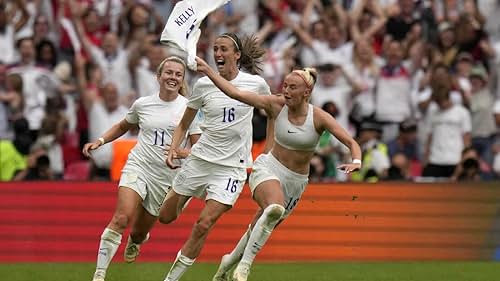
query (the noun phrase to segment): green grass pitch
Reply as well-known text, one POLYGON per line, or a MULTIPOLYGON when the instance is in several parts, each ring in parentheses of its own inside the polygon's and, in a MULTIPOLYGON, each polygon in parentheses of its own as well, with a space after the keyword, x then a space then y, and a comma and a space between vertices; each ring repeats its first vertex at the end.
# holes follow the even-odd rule
MULTIPOLYGON (((248 281, 400 281, 500 281, 500 263, 490 262, 384 262, 377 263, 356 262, 340 262, 336 263, 257 263, 253 267, 248 281)), ((13 264, 3 263, 0 267, 0 280, 15 281, 91 281, 95 265, 91 263, 17 263, 13 264)), ((158 263, 139 263, 133 264, 113 263, 108 272, 106 281, 162 281, 170 265, 158 263)), ((180 281, 210 281, 218 265, 209 263, 197 263, 183 277, 180 281)))

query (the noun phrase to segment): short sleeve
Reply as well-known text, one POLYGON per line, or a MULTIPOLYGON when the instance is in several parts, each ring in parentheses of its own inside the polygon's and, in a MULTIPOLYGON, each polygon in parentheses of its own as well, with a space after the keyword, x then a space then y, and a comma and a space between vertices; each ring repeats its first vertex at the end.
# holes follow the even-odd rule
POLYGON ((258 90, 260 95, 271 95, 271 91, 269 86, 265 80, 263 78, 259 84, 259 90, 258 90))
POLYGON ((138 108, 139 106, 138 101, 141 99, 137 99, 132 105, 128 111, 125 117, 126 121, 131 124, 137 124, 139 123, 138 108))
POLYGON ((204 88, 200 82, 200 80, 198 80, 194 85, 193 87, 192 94, 189 98, 187 105, 187 107, 198 110, 200 109, 203 103, 203 96, 204 98, 203 91, 204 93, 203 88, 204 88))
POLYGON ((188 130, 188 135, 190 135, 201 134, 202 132, 200 125, 202 121, 203 115, 201 111, 198 111, 190 126, 188 130))

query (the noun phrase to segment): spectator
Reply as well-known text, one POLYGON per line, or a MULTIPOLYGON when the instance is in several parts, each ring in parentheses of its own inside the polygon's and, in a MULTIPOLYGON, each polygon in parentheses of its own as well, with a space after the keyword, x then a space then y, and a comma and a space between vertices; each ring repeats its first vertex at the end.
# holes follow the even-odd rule
POLYGON ((407 159, 412 160, 418 160, 417 147, 417 124, 412 120, 406 120, 399 124, 399 135, 394 139, 387 144, 390 158, 392 159, 396 154, 403 154, 407 159))
POLYGON ((52 71, 57 64, 58 62, 58 56, 55 44, 48 40, 43 40, 38 43, 37 43, 36 47, 35 62, 37 66, 45 68, 51 71, 52 71))
POLYGON ((377 121, 383 124, 383 141, 388 141, 393 139, 397 136, 398 124, 411 116, 411 96, 410 98, 411 87, 410 74, 408 69, 402 64, 403 60, 402 42, 393 41, 388 44, 385 57, 387 63, 380 69, 380 74, 375 91, 375 117, 377 121))
POLYGON ((408 180, 410 179, 409 166, 409 161, 407 157, 402 153, 395 153, 391 158, 391 165, 387 171, 387 175, 384 179, 384 180, 393 181, 403 181, 408 180))
POLYGON ((471 54, 476 62, 481 62, 485 67, 488 63, 488 59, 494 56, 494 51, 488 40, 487 36, 482 28, 481 24, 472 15, 464 13, 460 16, 458 21, 456 25, 457 43, 460 52, 467 52, 471 54))
POLYGON ((477 152, 481 159, 491 164, 493 159, 492 158, 491 147, 493 143, 496 131, 496 127, 493 114, 494 98, 488 87, 488 75, 485 69, 480 64, 472 69, 470 74, 471 92, 471 96, 468 97, 470 106, 472 127, 471 133, 472 139, 472 146, 477 152))
POLYGON ((103 35, 101 47, 99 47, 93 44, 88 36, 85 32, 82 22, 77 12, 74 12, 73 17, 78 35, 82 43, 84 50, 101 69, 106 82, 113 82, 118 88, 118 92, 122 103, 128 104, 132 89, 132 78, 129 69, 130 58, 137 52, 140 45, 139 43, 144 38, 138 38, 126 49, 122 48, 120 45, 118 34, 112 32, 108 32, 103 35))
POLYGON ((55 45, 56 45, 58 41, 57 30, 56 26, 49 19, 45 14, 38 14, 35 18, 33 25, 33 38, 35 45, 39 45, 43 41, 48 41, 55 45))
POLYGON ((15 137, 14 141, 6 140, 0 140, 0 181, 21 180, 25 176, 28 165, 28 156, 32 142, 28 129, 28 123, 26 119, 18 119, 13 122, 15 137))
POLYGON ((54 178, 53 173, 50 166, 51 166, 50 160, 48 156, 43 154, 36 158, 35 165, 29 169, 28 173, 24 179, 24 180, 31 181, 49 180, 53 180, 54 178))
POLYGON ((14 141, 4 140, 0 140, 0 181, 21 180, 26 176, 28 164, 29 164, 30 160, 38 156, 35 154, 30 154, 31 146, 33 142, 29 133, 28 126, 28 121, 23 118, 13 121, 14 137, 15 135, 14 141))
POLYGON ((395 40, 400 41, 404 40, 414 24, 420 20, 419 15, 415 13, 415 2, 412 0, 398 0, 397 5, 392 6, 388 11, 389 18, 388 19, 385 27, 386 29, 386 34, 389 35, 391 40, 395 40))
POLYGON ((144 4, 146 2, 136 2, 130 1, 125 3, 124 9, 122 12, 121 27, 121 31, 124 35, 125 40, 124 44, 126 48, 129 48, 131 44, 136 44, 145 38, 146 35, 150 32, 159 33, 162 31, 163 25, 160 15, 148 5, 144 4))
POLYGON ((147 47, 145 51, 145 55, 146 61, 137 65, 133 71, 135 72, 136 90, 138 97, 142 97, 153 94, 159 92, 159 86, 157 82, 157 78, 156 71, 158 67, 161 62, 166 56, 165 50, 163 46, 158 43, 154 43, 147 47))
POLYGON ((15 63, 15 49, 15 35, 27 22, 29 18, 28 12, 22 0, 16 0, 12 1, 14 5, 9 6, 7 1, 1 1, 0 4, 0 61, 1 61, 7 64, 15 63), (15 10, 19 10, 21 13, 21 17, 13 24, 13 18, 15 10))
POLYGON ((440 91, 433 92, 433 99, 438 106, 438 110, 430 114, 429 120, 430 128, 429 135, 426 147, 426 157, 424 161, 425 165, 423 172, 423 177, 442 177, 449 178, 453 173, 460 160, 463 148, 469 146, 471 141, 470 139, 471 123, 470 114, 463 106, 453 104, 450 98, 450 92, 451 86, 449 85, 440 91))
POLYGON ((350 30, 353 41, 369 41, 386 25, 387 19, 379 2, 380 1, 367 1, 363 0, 361 1, 357 1, 356 4, 350 14, 352 21, 350 25, 350 30))
POLYGON ((425 147, 427 143, 430 130, 430 116, 438 110, 438 106, 433 99, 434 93, 441 92, 448 92, 451 100, 453 104, 462 105, 462 97, 461 93, 454 90, 453 85, 453 79, 448 69, 444 64, 438 63, 432 67, 432 69, 426 73, 424 78, 425 82, 423 82, 424 86, 421 85, 422 90, 417 95, 418 112, 420 117, 417 128, 417 135, 419 158, 423 160, 426 158, 425 153, 425 147))
POLYGON ((63 140, 64 134, 67 128, 67 120, 63 113, 63 99, 56 97, 48 99, 46 111, 46 117, 43 119, 41 128, 37 139, 33 145, 32 149, 33 151, 42 150, 45 155, 50 159, 50 168, 53 178, 57 179, 61 179, 64 172, 64 161, 62 148, 61 144, 63 140))
POLYGON ((453 181, 477 181, 481 179, 480 174, 480 163, 479 156, 477 152, 474 148, 470 147, 466 147, 462 152, 462 154, 460 162, 457 166, 453 174, 450 179, 453 181))
POLYGON ((353 173, 351 177, 353 181, 364 181, 373 182, 378 180, 387 176, 387 171, 390 166, 390 161, 387 146, 380 140, 382 135, 382 126, 377 122, 370 120, 364 120, 362 123, 358 133, 358 142, 361 146, 363 158, 362 161, 363 165, 360 171, 353 173))
POLYGON ((451 23, 444 21, 439 24, 438 29, 438 39, 436 47, 433 49, 435 50, 434 55, 439 57, 439 61, 449 67, 453 64, 458 53, 458 48, 456 45, 455 35, 455 31, 454 27, 451 23))
POLYGON ((474 60, 471 54, 466 52, 462 52, 457 56, 457 60, 455 66, 455 74, 460 90, 464 92, 466 95, 470 95, 471 87, 470 78, 470 74, 472 69, 474 65, 474 60))
POLYGON ((328 102, 333 102, 337 107, 344 109, 338 111, 337 120, 342 127, 347 129, 349 127, 348 120, 349 109, 353 91, 349 84, 344 81, 353 79, 346 78, 346 72, 339 66, 331 64, 327 64, 319 66, 319 80, 315 87, 311 96, 311 104, 321 107, 328 102))
MULTIPOLYGON (((18 74, 10 74, 5 78, 4 89, 0 89, 0 139, 13 139, 12 132, 11 123, 18 119, 23 118, 24 102, 22 94, 22 77, 18 74)), ((0 72, 4 71, 4 65, 0 65, 0 72)), ((5 76, 5 74, 0 74, 0 75, 5 76)))
MULTIPOLYGON (((83 93, 83 102, 88 113, 89 137, 91 139, 98 139, 108 128, 109 124, 114 124, 122 120, 128 111, 127 108, 119 103, 119 97, 117 88, 112 82, 106 82, 99 91, 101 97, 97 96, 97 92, 88 90, 83 93)), ((91 173, 91 178, 96 179, 102 179, 109 180, 110 167, 112 156, 112 149, 111 145, 105 145, 100 149, 93 152, 92 166, 91 173)), ((125 137, 129 137, 128 133, 123 136, 125 137)))
POLYGON ((373 50, 369 44, 369 39, 364 40, 357 40, 354 45, 352 62, 351 62, 345 67, 345 71, 350 78, 351 76, 355 84, 353 84, 354 92, 360 91, 354 98, 353 103, 353 107, 350 113, 350 121, 357 127, 359 126, 362 120, 373 116, 375 111, 375 98, 374 94, 376 84, 379 78, 380 70, 380 59, 373 51, 373 50))
POLYGON ((36 139, 42 121, 45 115, 45 107, 47 98, 55 95, 58 86, 58 82, 53 73, 46 69, 42 68, 36 66, 35 55, 35 48, 33 40, 30 36, 29 38, 22 38, 17 41, 17 45, 20 53, 20 60, 7 72, 10 74, 20 74, 23 82, 23 97, 25 102, 24 115, 29 123, 33 138, 36 139))

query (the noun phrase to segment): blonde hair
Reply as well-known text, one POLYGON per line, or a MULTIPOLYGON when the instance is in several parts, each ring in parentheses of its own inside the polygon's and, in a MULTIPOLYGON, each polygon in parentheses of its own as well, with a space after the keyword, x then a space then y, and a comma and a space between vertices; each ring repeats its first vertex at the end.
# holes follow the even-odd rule
POLYGON ((294 73, 300 76, 305 83, 307 88, 311 90, 314 86, 317 80, 318 73, 317 75, 317 70, 314 68, 307 67, 300 70, 293 70, 292 73, 294 73))
MULTIPOLYGON (((185 77, 186 69, 186 65, 183 59, 180 58, 176 56, 171 56, 166 58, 160 63, 160 64, 157 69, 157 77, 160 77, 163 70, 164 65, 168 62, 170 61, 179 63, 179 64, 183 65, 184 71, 184 75, 185 77)), ((179 94, 185 97, 189 96, 188 95, 188 87, 187 83, 184 78, 185 78, 184 76, 182 83, 182 84, 179 90, 179 94)))

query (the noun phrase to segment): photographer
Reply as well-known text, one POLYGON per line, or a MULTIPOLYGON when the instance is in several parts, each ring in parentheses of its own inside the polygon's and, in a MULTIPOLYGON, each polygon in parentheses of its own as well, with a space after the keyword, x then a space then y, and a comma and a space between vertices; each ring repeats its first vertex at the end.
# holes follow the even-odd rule
POLYGON ((451 181, 477 181, 481 179, 481 175, 479 158, 478 153, 474 148, 470 147, 466 147, 462 152, 462 157, 453 174, 450 178, 451 181))

